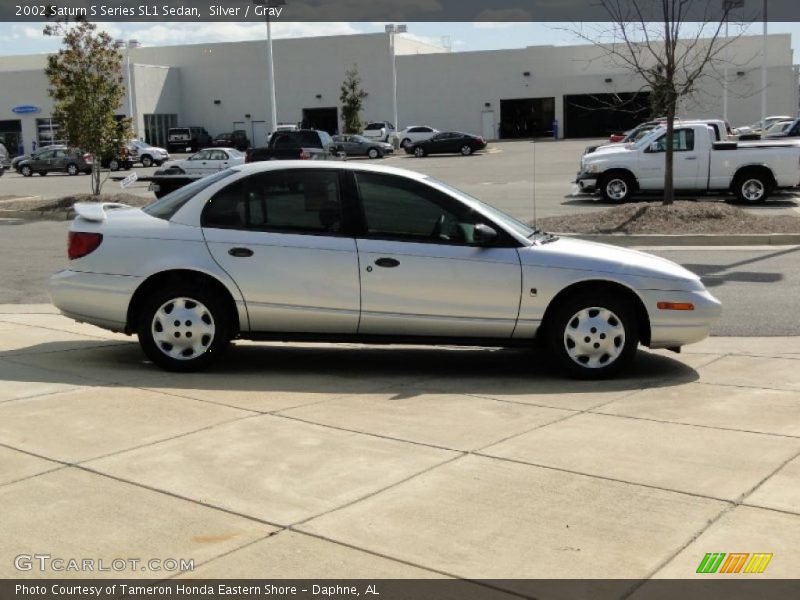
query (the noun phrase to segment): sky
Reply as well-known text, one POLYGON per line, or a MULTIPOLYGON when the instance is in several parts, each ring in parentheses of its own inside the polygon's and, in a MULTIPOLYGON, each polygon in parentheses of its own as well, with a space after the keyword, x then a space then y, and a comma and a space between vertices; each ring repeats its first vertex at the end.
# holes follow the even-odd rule
MULTIPOLYGON (((575 26, 569 23, 408 23, 409 35, 434 43, 450 45, 454 51, 488 50, 524 47, 531 45, 562 45, 580 43, 576 37, 562 28, 575 26)), ((99 26, 118 38, 135 39, 148 46, 265 39, 265 26, 261 23, 100 23, 99 26)), ((42 23, 0 23, 0 56, 51 52, 59 48, 59 40, 42 36, 42 23)), ((274 38, 383 32, 384 23, 295 23, 279 22, 271 25, 274 38)), ((792 33, 792 46, 800 45, 800 23, 769 23, 769 33, 792 33)), ((754 24, 752 33, 761 34, 761 24, 754 24)))

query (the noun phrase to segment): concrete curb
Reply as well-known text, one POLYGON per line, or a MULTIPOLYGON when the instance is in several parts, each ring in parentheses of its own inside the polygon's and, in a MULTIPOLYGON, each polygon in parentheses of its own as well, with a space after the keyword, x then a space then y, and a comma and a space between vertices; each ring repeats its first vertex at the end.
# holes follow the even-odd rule
POLYGON ((73 219, 75 215, 73 209, 67 212, 55 211, 16 210, 4 210, 0 209, 0 218, 30 220, 66 221, 73 219))
POLYGON ((800 233, 774 234, 592 234, 558 233, 556 235, 621 246, 750 246, 779 245, 800 245, 800 233))

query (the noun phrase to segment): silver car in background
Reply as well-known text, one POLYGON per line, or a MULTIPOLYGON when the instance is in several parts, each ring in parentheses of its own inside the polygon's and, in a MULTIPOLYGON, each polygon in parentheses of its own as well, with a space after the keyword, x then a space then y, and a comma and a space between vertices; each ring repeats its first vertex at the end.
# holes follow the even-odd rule
POLYGON ((115 331, 137 334, 145 355, 163 368, 178 371, 199 370, 213 363, 234 338, 263 340, 523 346, 541 345, 566 373, 583 378, 608 377, 629 365, 639 346, 676 349, 704 338, 722 309, 697 276, 670 261, 628 249, 558 237, 535 230, 492 207, 426 175, 394 168, 339 162, 277 161, 248 164, 220 171, 180 189, 142 209, 106 204, 78 204, 69 235, 69 268, 52 275, 49 288, 53 303, 67 316, 115 331))

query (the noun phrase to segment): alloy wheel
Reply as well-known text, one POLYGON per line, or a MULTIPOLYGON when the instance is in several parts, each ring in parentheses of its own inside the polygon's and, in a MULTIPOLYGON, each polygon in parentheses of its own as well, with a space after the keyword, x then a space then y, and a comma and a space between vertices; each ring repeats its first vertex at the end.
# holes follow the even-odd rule
POLYGON ((742 197, 749 202, 758 202, 763 199, 766 191, 764 183, 758 179, 751 178, 744 181, 741 186, 742 197))

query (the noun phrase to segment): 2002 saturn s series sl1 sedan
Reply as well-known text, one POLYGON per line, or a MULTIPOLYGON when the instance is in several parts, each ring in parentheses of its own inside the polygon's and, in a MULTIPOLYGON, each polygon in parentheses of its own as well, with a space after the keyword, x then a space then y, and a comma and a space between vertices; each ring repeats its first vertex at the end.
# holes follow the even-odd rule
POLYGON ((652 348, 677 348, 704 338, 722 309, 697 276, 670 261, 627 249, 557 237, 534 229, 469 196, 425 175, 399 169, 332 162, 284 161, 243 165, 213 174, 176 191, 142 209, 110 204, 78 204, 69 235, 70 269, 56 273, 49 282, 52 301, 65 315, 115 331, 137 334, 145 355, 163 368, 182 372, 207 367, 233 339, 332 341, 515 346, 541 343, 569 374, 583 378, 613 375, 632 360, 640 342, 652 348))

